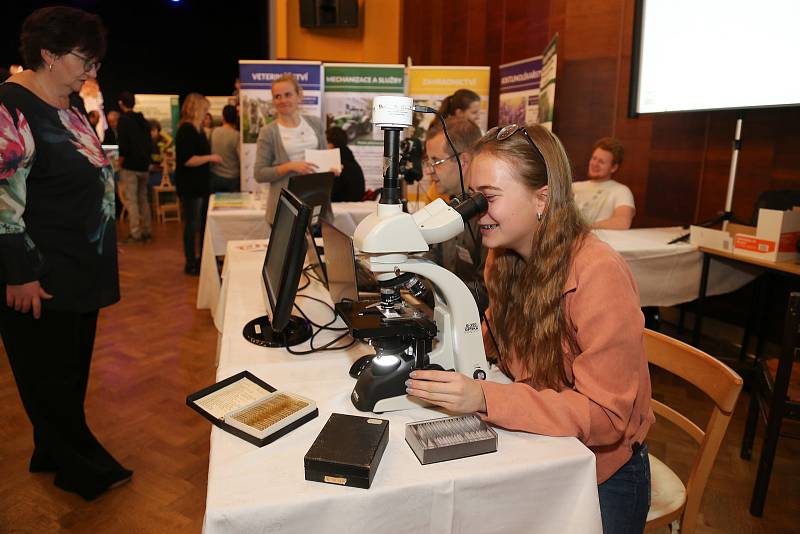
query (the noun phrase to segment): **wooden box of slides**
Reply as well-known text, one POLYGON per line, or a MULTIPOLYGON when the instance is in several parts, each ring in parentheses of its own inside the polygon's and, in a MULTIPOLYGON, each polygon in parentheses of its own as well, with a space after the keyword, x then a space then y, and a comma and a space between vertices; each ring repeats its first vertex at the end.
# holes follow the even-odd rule
POLYGON ((388 441, 389 420, 333 413, 304 457, 305 480, 369 489, 388 441))

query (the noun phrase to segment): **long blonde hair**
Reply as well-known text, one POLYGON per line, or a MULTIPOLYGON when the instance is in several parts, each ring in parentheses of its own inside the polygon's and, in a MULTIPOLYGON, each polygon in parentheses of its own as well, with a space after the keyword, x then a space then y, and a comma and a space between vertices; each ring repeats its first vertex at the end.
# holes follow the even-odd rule
POLYGON ((534 386, 559 390, 571 384, 564 366, 564 347, 576 355, 580 350, 564 312, 563 292, 574 253, 588 230, 577 209, 573 197, 570 165, 562 144, 556 136, 541 126, 535 125, 525 128, 540 153, 534 151, 521 131, 503 140, 496 140, 497 130, 490 130, 473 149, 473 157, 492 156, 510 165, 518 178, 532 195, 543 186, 548 185, 547 201, 541 220, 532 235, 532 254, 527 262, 513 250, 497 249, 486 279, 492 317, 492 329, 498 345, 500 366, 507 371, 511 356, 518 358, 528 374, 528 378, 534 386))
POLYGON ((201 124, 203 118, 210 107, 210 103, 208 99, 201 94, 197 93, 189 93, 185 98, 181 108, 179 124, 190 123, 197 127, 198 120, 201 124))

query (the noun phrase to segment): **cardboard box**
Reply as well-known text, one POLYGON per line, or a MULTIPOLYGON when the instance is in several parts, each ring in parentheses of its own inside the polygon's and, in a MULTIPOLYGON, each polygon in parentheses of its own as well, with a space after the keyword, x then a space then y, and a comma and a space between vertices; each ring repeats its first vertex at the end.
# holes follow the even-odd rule
POLYGON ((760 209, 755 235, 746 235, 736 234, 734 241, 734 254, 740 255, 765 261, 776 262, 796 261, 800 257, 798 253, 797 244, 800 239, 800 209, 796 208, 786 211, 766 209, 760 209))
POLYGON ((713 249, 728 253, 734 253, 734 242, 736 235, 755 235, 756 231, 754 227, 730 223, 725 231, 693 225, 690 228, 690 243, 695 246, 713 249))

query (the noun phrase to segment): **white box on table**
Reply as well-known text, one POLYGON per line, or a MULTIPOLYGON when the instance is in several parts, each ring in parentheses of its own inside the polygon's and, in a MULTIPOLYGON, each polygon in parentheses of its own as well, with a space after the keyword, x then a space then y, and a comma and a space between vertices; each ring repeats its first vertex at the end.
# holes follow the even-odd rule
POLYGON ((780 262, 795 261, 800 257, 798 253, 797 244, 800 239, 800 207, 796 207, 792 210, 783 211, 760 208, 755 235, 736 235, 734 241, 734 254, 772 262, 780 262))
POLYGON ((754 235, 756 231, 754 227, 730 223, 725 231, 693 225, 690 228, 690 243, 695 246, 713 249, 732 254, 734 253, 734 242, 736 235, 754 235))

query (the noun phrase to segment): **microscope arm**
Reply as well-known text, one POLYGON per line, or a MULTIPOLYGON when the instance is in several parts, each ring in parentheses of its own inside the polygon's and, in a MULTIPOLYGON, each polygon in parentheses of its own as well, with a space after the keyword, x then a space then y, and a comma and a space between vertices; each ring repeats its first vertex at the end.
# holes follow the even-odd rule
POLYGON ((376 273, 410 272, 421 275, 431 281, 438 289, 434 311, 438 332, 437 336, 438 344, 430 356, 431 363, 437 363, 447 370, 452 368, 473 378, 485 378, 488 367, 483 342, 477 305, 471 293, 461 280, 453 273, 428 260, 420 258, 409 258, 403 254, 391 254, 370 257, 370 269, 376 273))

